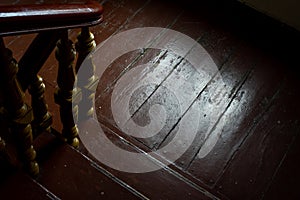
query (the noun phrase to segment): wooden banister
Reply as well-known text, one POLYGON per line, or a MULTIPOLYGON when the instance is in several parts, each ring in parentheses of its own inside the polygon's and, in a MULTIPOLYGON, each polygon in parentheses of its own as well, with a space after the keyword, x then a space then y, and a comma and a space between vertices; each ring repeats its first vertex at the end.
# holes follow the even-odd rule
MULTIPOLYGON (((41 77, 37 74, 57 44, 56 53, 56 57, 58 61, 58 86, 55 95, 55 100, 60 108, 61 121, 63 125, 62 138, 74 147, 78 147, 79 143, 77 127, 73 119, 72 106, 72 101, 73 89, 76 73, 84 58, 96 47, 93 34, 89 32, 89 27, 100 23, 102 19, 103 8, 97 1, 86 1, 68 2, 61 0, 50 0, 46 3, 37 4, 35 0, 5 0, 0 3, 0 80, 1 84, 0 91, 0 104, 0 109, 8 111, 0 114, 9 113, 8 115, 17 143, 20 155, 28 171, 34 176, 39 173, 39 168, 38 164, 35 160, 36 154, 33 145, 33 135, 37 135, 43 131, 51 131, 52 116, 47 109, 47 105, 44 98, 45 86, 41 77), (36 37, 28 48, 18 64, 13 57, 13 52, 7 49, 3 41, 3 37, 11 35, 28 34, 26 33, 38 33, 36 37), (81 28, 82 30, 78 37, 76 48, 72 41, 68 37, 68 28, 81 28), (32 108, 24 102, 24 91, 28 89, 32 97, 32 108), (75 68, 75 57, 78 52, 78 57, 76 71, 75 68)), ((1 157, 4 153, 5 145, 4 140, 0 140, 1 157)), ((84 85, 83 86, 81 91, 87 93, 84 85)), ((93 75, 92 67, 89 69, 93 75)))
POLYGON ((28 4, 6 5, 0 5, 0 36, 5 36, 9 35, 43 31, 46 30, 53 30, 69 28, 74 28, 86 26, 90 26, 95 25, 101 22, 102 18, 103 8, 100 4, 94 1, 88 1, 85 3, 68 3, 62 4, 58 3, 52 4, 28 4))

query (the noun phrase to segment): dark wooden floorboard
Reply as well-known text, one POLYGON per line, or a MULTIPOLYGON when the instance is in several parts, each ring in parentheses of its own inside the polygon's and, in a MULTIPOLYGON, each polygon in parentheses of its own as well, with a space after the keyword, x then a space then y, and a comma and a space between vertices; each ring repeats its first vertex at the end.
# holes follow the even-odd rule
POLYGON ((39 143, 37 149, 41 154, 38 158, 41 164, 41 172, 36 180, 42 185, 62 199, 69 199, 73 198, 80 199, 119 199, 117 198, 126 199, 139 199, 139 198, 114 181, 112 177, 108 177, 103 174, 98 172, 91 164, 91 163, 67 145, 63 144, 52 136, 43 135, 39 136, 44 138, 37 138, 43 142, 35 141, 39 143), (43 143, 46 145, 41 145, 43 143))
POLYGON ((111 35, 120 29, 124 28, 124 27, 131 19, 133 17, 143 9, 149 2, 150 1, 142 0, 143 1, 135 0, 124 0, 120 1, 106 1, 104 5, 105 7, 105 21, 98 26, 91 29, 92 30, 94 35, 97 42, 101 42, 108 38, 111 35))
POLYGON ((32 199, 41 199, 39 200, 48 199, 55 199, 55 195, 49 191, 47 191, 41 186, 37 183, 33 181, 31 177, 26 174, 22 172, 15 172, 15 173, 11 175, 5 180, 1 180, 0 187, 0 191, 1 199, 20 199, 20 198, 29 200, 32 199))
POLYGON ((293 142, 289 147, 288 151, 281 161, 280 165, 278 165, 276 173, 273 175, 271 184, 270 185, 265 192, 263 196, 263 199, 287 199, 285 198, 294 199, 299 199, 300 195, 298 189, 298 179, 300 175, 298 170, 300 165, 300 163, 296 160, 299 160, 300 148, 299 144, 300 140, 299 133, 299 127, 298 129, 296 138, 293 142))
POLYGON ((299 113, 294 111, 296 111, 298 107, 293 105, 293 101, 300 98, 296 96, 289 98, 288 95, 293 86, 289 85, 285 87, 280 88, 270 102, 270 106, 258 121, 256 126, 252 128, 244 143, 239 147, 238 151, 231 161, 228 167, 226 167, 224 173, 216 186, 224 193, 227 193, 232 199, 247 198, 251 199, 253 198, 257 199, 261 197, 267 185, 271 180, 282 160, 299 129, 297 120, 299 119, 299 113))
MULTIPOLYGON (((171 169, 165 168, 153 172, 141 173, 131 173, 115 170, 109 167, 98 161, 82 146, 80 149, 80 152, 89 157, 95 162, 95 166, 98 167, 99 171, 107 171, 115 176, 131 187, 132 187, 147 198, 152 199, 210 199, 217 198, 213 195, 206 191, 200 186, 195 186, 187 179, 180 174, 175 171, 171 169)), ((139 148, 120 140, 117 134, 113 132, 109 129, 104 126, 102 126, 103 129, 108 138, 121 148, 133 152, 138 152, 141 150, 139 148)), ((114 157, 116 158, 111 158, 115 164, 119 162, 120 166, 126 165, 138 162, 138 160, 129 160, 124 163, 120 162, 118 156, 114 157)), ((104 151, 110 149, 101 149, 104 151)), ((154 164, 159 162, 153 161, 154 164)))
POLYGON ((14 58, 18 61, 24 53, 29 45, 33 39, 35 35, 36 34, 26 34, 28 35, 16 36, 11 36, 7 38, 4 38, 5 43, 7 48, 8 48, 11 50, 12 50, 14 58))
POLYGON ((241 143, 247 136, 248 132, 265 111, 268 107, 268 103, 276 93, 284 77, 283 78, 282 70, 275 70, 274 65, 267 66, 266 63, 262 63, 251 66, 247 61, 243 55, 240 61, 241 62, 233 63, 232 67, 236 66, 239 70, 243 69, 239 66, 248 66, 248 73, 249 71, 248 77, 244 77, 244 82, 241 82, 241 87, 233 96, 232 103, 228 103, 228 107, 217 125, 215 129, 220 132, 220 137, 214 149, 204 158, 196 157, 189 169, 191 173, 204 180, 208 185, 213 185, 218 178, 219 174, 222 172, 223 168, 231 158, 232 155, 238 150, 241 143), (273 76, 269 76, 269 70, 273 70, 273 76))
MULTIPOLYGON (((93 156, 82 144, 78 151, 60 142, 52 134, 42 134, 35 141, 41 168, 40 174, 35 181, 22 171, 18 163, 16 169, 5 176, 1 176, 0 187, 0 198, 11 199, 22 197, 26 199, 68 199, 72 198, 81 199, 219 199, 298 199, 300 194, 297 188, 299 177, 299 155, 300 107, 298 58, 296 49, 300 44, 300 34, 236 2, 204 1, 197 5, 193 1, 123 0, 104 1, 104 22, 92 28, 97 45, 116 33, 135 28, 150 27, 161 27, 173 29, 194 39, 209 53, 219 72, 205 81, 189 62, 184 58, 177 57, 170 51, 162 51, 157 49, 137 50, 120 56, 106 69, 97 88, 95 105, 99 122, 107 137, 119 148, 133 152, 150 152, 162 148, 173 140, 189 112, 194 111, 200 116, 198 120, 192 120, 185 130, 184 141, 189 141, 193 136, 193 126, 198 126, 198 131, 193 141, 185 153, 169 166, 153 172, 141 173, 127 173, 110 168, 93 156), (143 126, 151 121, 148 113, 152 104, 159 103, 167 107, 169 120, 161 131, 155 136, 145 139, 130 136, 116 123, 111 106, 112 102, 117 104, 119 99, 113 99, 113 92, 123 92, 116 83, 122 80, 126 90, 135 89, 138 81, 148 76, 158 84, 139 88, 139 92, 133 93, 131 105, 119 107, 119 114, 130 108, 131 117, 136 124, 143 126), (175 98, 164 88, 170 88, 178 93, 182 90, 183 103, 178 106, 183 110, 177 111, 175 98), (150 63, 144 70, 137 70, 140 65, 150 63), (185 81, 190 83, 181 85, 185 81)), ((57 64, 53 51, 39 74, 43 77, 46 85, 46 100, 54 119, 53 128, 61 132, 58 108, 54 101, 53 94, 56 88, 57 64)), ((18 61, 36 34, 5 37, 5 44, 14 52, 14 56, 18 61)), ((152 153, 150 158, 154 164, 165 163, 178 152, 166 152, 152 153)), ((76 29, 69 32, 70 39, 75 42, 80 29, 76 29)), ((117 162, 120 158, 116 155, 108 155, 117 162)), ((161 112, 156 110, 157 119, 162 119, 161 112)), ((26 93, 26 101, 30 103, 30 97, 26 93)), ((129 163, 139 162, 132 159, 129 163)), ((158 40, 164 40, 162 35, 158 40)))

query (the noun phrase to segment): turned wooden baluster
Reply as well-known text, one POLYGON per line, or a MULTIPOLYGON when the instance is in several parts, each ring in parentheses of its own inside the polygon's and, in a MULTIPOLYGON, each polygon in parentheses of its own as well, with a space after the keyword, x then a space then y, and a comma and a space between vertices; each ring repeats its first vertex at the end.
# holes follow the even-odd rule
POLYGON ((62 34, 60 39, 57 44, 56 57, 59 63, 57 82, 58 83, 58 87, 55 94, 55 102, 60 105, 60 116, 63 127, 62 133, 64 137, 68 143, 75 147, 79 147, 78 131, 77 127, 74 122, 72 108, 72 100, 73 88, 75 80, 75 74, 73 64, 75 59, 76 53, 74 46, 71 40, 68 39, 68 32, 66 29, 62 34))
POLYGON ((32 83, 29 88, 29 93, 31 94, 32 98, 31 105, 32 103, 34 118, 34 123, 33 121, 34 129, 34 136, 36 136, 43 131, 51 132, 52 116, 48 111, 48 107, 45 101, 44 92, 45 94, 45 83, 44 85, 43 80, 40 76, 36 75, 34 78, 32 83))
POLYGON ((19 62, 19 66, 18 79, 22 87, 23 91, 29 89, 29 93, 31 94, 32 98, 31 104, 33 109, 34 117, 33 125, 34 135, 35 136, 44 131, 50 132, 50 127, 52 123, 52 116, 48 111, 48 107, 45 101, 44 92, 45 94, 45 84, 43 83, 43 79, 39 76, 37 74, 55 47, 60 33, 59 31, 47 31, 45 32, 39 33, 30 45, 25 53, 19 62))
POLYGON ((93 113, 94 113, 93 108, 93 103, 95 95, 93 91, 95 91, 95 87, 97 87, 97 78, 95 75, 95 67, 92 61, 92 57, 86 57, 96 48, 96 44, 94 39, 94 35, 90 32, 88 27, 84 27, 81 31, 77 38, 76 49, 78 53, 78 57, 76 65, 76 74, 82 66, 83 68, 77 76, 77 84, 78 90, 81 94, 81 100, 78 106, 78 113, 79 121, 92 117, 93 113))
POLYGON ((17 80, 16 76, 18 69, 17 62, 13 59, 11 51, 5 47, 4 43, 2 38, 0 38, 0 64, 1 62, 0 71, 0 78, 2 89, 4 93, 4 105, 10 118, 12 119, 11 129, 14 136, 16 140, 19 153, 25 165, 25 168, 33 175, 37 175, 39 172, 39 166, 35 160, 36 154, 32 144, 33 141, 31 124, 33 117, 32 109, 24 103, 24 94, 17 80))

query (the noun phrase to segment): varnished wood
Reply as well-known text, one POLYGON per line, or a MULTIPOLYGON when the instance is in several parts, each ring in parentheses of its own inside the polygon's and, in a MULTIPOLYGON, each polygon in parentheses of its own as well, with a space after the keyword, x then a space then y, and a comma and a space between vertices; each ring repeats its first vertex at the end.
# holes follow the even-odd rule
POLYGON ((102 20, 102 15, 103 9, 98 2, 94 1, 83 1, 75 3, 66 3, 61 1, 48 4, 38 4, 35 2, 26 2, 22 4, 22 1, 15 5, 11 5, 8 3, 12 3, 15 1, 10 1, 5 5, 1 5, 0 8, 1 17, 0 22, 0 36, 5 36, 15 34, 19 34, 32 32, 36 32, 48 30, 53 30, 69 28, 73 28, 85 26, 89 26, 97 24, 102 20))
MULTIPOLYGON (((185 34, 198 41, 209 53, 218 67, 226 86, 223 85, 221 79, 213 79, 199 96, 195 104, 202 116, 199 133, 196 139, 184 155, 170 166, 154 172, 136 174, 122 172, 112 169, 96 159, 81 145, 77 151, 60 143, 48 141, 48 137, 54 137, 50 134, 42 134, 36 139, 38 151, 42 154, 38 158, 43 170, 36 181, 49 191, 49 195, 55 194, 59 198, 74 198, 80 195, 84 198, 105 197, 105 199, 127 198, 154 199, 208 199, 264 199, 299 199, 300 195, 298 188, 299 148, 299 76, 297 50, 300 39, 283 26, 273 26, 275 23, 250 12, 237 2, 201 1, 200 6, 190 1, 183 2, 128 0, 121 1, 109 0, 104 5, 106 9, 105 18, 107 23, 91 28, 97 44, 118 32, 132 28, 152 26, 167 27, 185 34), (220 137, 212 151, 205 157, 198 157, 202 143, 201 134, 212 124, 211 133, 219 133, 220 137), (210 114, 220 119, 211 123, 206 119, 210 114)), ((156 148, 160 148, 162 139, 165 145, 172 139, 172 133, 166 138, 166 133, 145 141, 126 134, 119 129, 113 118, 111 110, 111 94, 118 77, 122 77, 131 69, 142 63, 158 60, 158 50, 144 52, 143 57, 131 68, 127 66, 141 53, 137 50, 128 54, 120 56, 104 73, 97 87, 96 100, 97 118, 106 135, 114 145, 127 151, 142 151, 149 152, 156 148)), ((46 63, 47 68, 42 69, 43 78, 50 89, 45 93, 49 103, 52 99, 52 92, 56 84, 56 60, 50 58, 46 63)), ((28 43, 28 37, 7 39, 13 49, 28 43)), ((188 64, 182 63, 177 75, 189 77, 193 71, 188 64)), ((136 120, 140 123, 147 122, 147 112, 135 112, 136 120)), ((33 181, 27 184, 36 194, 35 198, 44 197, 38 188, 32 186, 37 183, 33 181)), ((196 87, 204 82, 200 80, 188 78, 196 87)), ((71 30, 69 37, 74 40, 79 30, 71 30)), ((23 179, 10 178, 19 186, 23 179)), ((170 85, 176 85, 178 79, 169 79, 170 85)), ((56 105, 50 102, 50 110, 56 111, 56 105)), ((154 159, 163 159, 166 154, 158 155, 154 159)), ((111 159, 118 161, 118 156, 109 155, 111 159)), ((0 184, 0 191, 7 195, 6 186, 3 191, 0 184)), ((191 129, 187 128, 185 133, 188 138, 191 129)), ((169 51, 166 58, 173 58, 169 51)), ((7 188, 13 188, 9 180, 7 188)), ((191 126, 197 123, 191 119, 191 126)), ((139 111, 147 111, 141 107, 139 111)), ((176 77, 174 72, 170 77, 176 77)), ((54 111, 54 117, 59 115, 54 111)), ((24 191, 20 190, 21 195, 24 191)))
POLYGON ((57 44, 56 57, 59 63, 57 80, 58 86, 57 90, 55 94, 55 99, 56 103, 60 105, 60 118, 62 122, 63 126, 62 134, 73 147, 78 147, 79 143, 78 136, 78 130, 73 118, 72 103, 73 89, 75 81, 74 63, 76 52, 74 45, 72 41, 68 39, 68 32, 66 29, 62 34, 61 38, 57 44))
POLYGON ((50 127, 52 123, 52 118, 51 114, 47 111, 47 105, 44 98, 45 86, 41 77, 36 74, 38 73, 53 50, 59 37, 59 31, 49 31, 38 34, 32 42, 25 53, 22 57, 19 62, 19 66, 18 79, 19 80, 23 90, 26 91, 29 87, 29 91, 32 97, 32 105, 34 116, 33 127, 35 137, 36 136, 43 131, 46 130, 50 131, 50 127))
POLYGON ((87 57, 96 47, 96 43, 94 39, 94 35, 90 32, 88 27, 84 27, 81 31, 77 38, 76 49, 78 53, 78 57, 75 70, 77 74, 81 67, 82 67, 80 72, 77 76, 77 88, 80 92, 81 100, 78 104, 78 115, 80 121, 84 119, 92 116, 94 112, 93 107, 95 95, 93 91, 96 91, 98 77, 95 74, 95 67, 91 57, 87 57))
MULTIPOLYGON (((78 72, 81 65, 83 61, 87 56, 90 53, 96 48, 96 44, 93 33, 91 31, 90 33, 89 27, 83 27, 77 38, 76 47, 77 53, 78 51, 78 56, 76 66, 76 73, 78 72)), ((93 76, 94 74, 95 69, 93 69, 94 67, 92 68, 87 70, 89 76, 93 76)))
POLYGON ((20 156, 24 162, 26 169, 34 176, 39 173, 39 166, 35 160, 36 154, 32 144, 33 141, 31 123, 33 119, 32 109, 24 103, 24 94, 20 86, 16 76, 18 69, 16 61, 12 58, 12 53, 9 49, 5 48, 2 38, 1 37, 0 44, 0 60, 2 64, 1 71, 1 82, 2 90, 5 94, 4 98, 5 98, 4 104, 8 114, 10 119, 12 119, 11 128, 13 134, 16 139, 17 147, 18 147, 20 156))
POLYGON ((31 103, 33 109, 34 119, 33 124, 34 132, 34 136, 36 136, 40 133, 44 131, 50 132, 52 130, 50 130, 52 122, 52 116, 48 111, 48 106, 45 101, 44 95, 45 91, 45 83, 44 85, 43 80, 40 76, 36 75, 32 80, 32 84, 30 85, 29 92, 31 95, 32 100, 31 103))
MULTIPOLYGON (((16 139, 21 152, 25 151, 24 160, 31 162, 28 167, 33 175, 38 174, 38 166, 35 161, 35 152, 32 146, 33 137, 44 131, 51 131, 52 117, 48 110, 48 106, 45 101, 45 85, 38 73, 51 53, 59 39, 57 52, 56 56, 59 62, 58 88, 55 97, 56 102, 60 105, 61 117, 64 126, 63 131, 63 136, 74 146, 78 146, 79 141, 77 137, 78 133, 76 126, 73 119, 72 106, 72 93, 75 77, 73 69, 73 62, 75 59, 75 49, 72 44, 67 35, 67 28, 83 27, 98 24, 102 19, 103 8, 97 1, 81 1, 70 3, 59 1, 55 1, 42 4, 30 0, 28 1, 6 1, 0 4, 0 9, 1 17, 0 22, 1 26, 0 31, 0 36, 4 36, 35 32, 39 33, 32 42, 19 62, 20 70, 17 70, 17 62, 11 57, 12 52, 6 49, 1 39, 1 49, 2 58, 1 63, 7 62, 2 74, 8 76, 2 80, 4 85, 3 94, 5 94, 8 89, 11 93, 7 95, 2 95, 5 100, 4 104, 7 111, 12 117, 15 122, 11 129, 16 129, 17 134, 16 139), (24 103, 23 94, 27 89, 31 95, 31 102, 33 110, 24 103), (15 99, 9 103, 11 97, 15 99), (65 80, 66 76, 71 80, 65 80)), ((83 60, 91 49, 84 46, 91 44, 93 49, 95 45, 91 36, 90 38, 88 28, 84 28, 81 39, 79 60, 83 60), (91 38, 91 42, 85 40, 91 38), (89 34, 87 38, 85 33, 89 34)))
POLYGON ((52 135, 42 133, 39 144, 39 151, 43 153, 43 157, 40 158, 41 162, 41 168, 44 169, 37 180, 39 183, 49 190, 59 198, 64 199, 74 198, 85 199, 102 199, 100 198, 109 199, 140 199, 133 193, 129 192, 129 190, 120 185, 113 179, 111 177, 99 172, 96 166, 93 167, 88 159, 82 160, 82 156, 75 151, 68 145, 59 141, 52 135), (86 180, 93 180, 91 181, 87 181, 83 184, 82 179, 84 176, 86 180), (47 173, 51 171, 54 173, 47 173), (62 159, 57 159, 58 158, 64 158, 62 159))
MULTIPOLYGON (((258 48, 253 46, 241 39, 238 39, 231 34, 238 34, 238 31, 233 33, 228 31, 219 21, 222 17, 227 15, 221 12, 216 15, 220 17, 211 16, 211 13, 203 11, 203 14, 195 14, 185 12, 177 18, 174 24, 169 26, 194 38, 199 39, 199 43, 210 53, 219 68, 226 86, 222 85, 220 80, 213 80, 213 82, 207 85, 207 91, 203 92, 199 97, 199 107, 205 108, 213 103, 207 100, 212 97, 214 107, 206 111, 206 115, 203 114, 203 118, 201 126, 204 130, 208 124, 204 118, 211 113, 221 117, 212 131, 222 133, 222 135, 213 151, 206 158, 198 158, 197 154, 201 147, 200 132, 199 133, 199 139, 195 141, 188 151, 174 164, 183 171, 188 170, 186 171, 200 181, 200 185, 205 184, 208 191, 210 187, 226 200, 226 195, 234 199, 245 198, 247 197, 242 195, 248 192, 247 196, 251 197, 257 194, 261 196, 263 192, 257 192, 261 188, 267 187, 268 183, 262 180, 264 176, 255 185, 253 178, 247 183, 245 177, 249 174, 254 174, 246 166, 240 169, 246 169, 242 173, 237 172, 244 159, 247 159, 247 153, 240 157, 238 162, 230 160, 236 156, 239 152, 239 145, 242 140, 247 138, 246 127, 252 129, 251 121, 258 118, 268 108, 264 101, 268 102, 276 93, 283 81, 283 75, 287 73, 277 65, 283 65, 277 63, 273 63, 271 58, 261 52, 258 48), (224 174, 225 177, 216 184, 225 166, 230 162, 234 163, 230 172, 224 174), (238 180, 236 185, 231 177, 235 174, 244 181, 238 180), (245 113, 246 119, 241 118, 245 113), (262 56, 269 61, 262 60, 262 56), (222 121, 226 125, 222 128, 222 121), (266 100, 262 99, 266 96, 266 100), (225 198, 222 194, 226 194, 225 198), (253 194, 254 191, 258 193, 253 194)), ((119 130, 112 116, 111 109, 111 94, 110 90, 114 90, 114 84, 119 75, 126 72, 131 61, 138 57, 134 53, 115 60, 111 67, 101 78, 96 97, 96 105, 99 122, 142 149, 146 149, 145 144, 150 148, 161 140, 156 140, 146 143, 129 136, 119 130)), ((139 22, 144 22, 141 26, 150 26, 152 17, 149 13, 155 15, 154 12, 150 12, 152 2, 139 13, 133 16, 133 22, 125 25, 123 29, 139 27, 139 22), (148 13, 144 20, 142 13, 148 13)), ((115 145, 123 147, 118 139, 115 140, 111 139, 115 145)), ((296 130, 289 125, 287 125, 294 135, 296 134, 296 130)), ((284 155, 278 150, 276 154, 279 158, 284 155)), ((107 32, 99 27, 98 31, 105 34, 107 32)), ((253 145, 261 139, 252 139, 253 145)), ((140 118, 141 121, 145 120, 142 112, 140 118)), ((146 59, 148 55, 146 53, 141 60, 146 59)), ((253 149, 257 154, 255 146, 246 150, 253 149)), ((262 162, 263 158, 268 164, 268 159, 264 158, 260 157, 262 162)), ((156 23, 161 25, 162 19, 156 23)), ((265 135, 266 139, 274 140, 265 135)), ((266 173, 266 177, 269 177, 270 172, 266 173)), ((262 131, 260 128, 255 135, 262 131)), ((221 22, 226 24, 231 23, 224 21, 221 22)), ((281 146, 283 152, 287 150, 281 146)), ((189 129, 185 132, 189 135, 189 129)), ((277 140, 280 144, 282 139, 277 140)), ((272 123, 272 127, 277 126, 272 123)), ((288 143, 292 141, 287 139, 288 143)), ((274 154, 272 158, 276 159, 274 154)), ((266 36, 265 40, 269 41, 266 36)), ((166 144, 169 140, 165 140, 166 144)), ((203 112, 203 109, 198 110, 203 112)), ((109 137, 114 138, 108 134, 109 137)))
POLYGON ((56 46, 56 44, 60 37, 60 31, 45 31, 47 32, 42 32, 37 35, 36 36, 30 44, 26 51, 24 52, 19 61, 19 67, 18 78, 20 82, 23 89, 23 90, 27 90, 29 86, 33 81, 34 77, 38 74, 41 69, 51 53, 56 46))

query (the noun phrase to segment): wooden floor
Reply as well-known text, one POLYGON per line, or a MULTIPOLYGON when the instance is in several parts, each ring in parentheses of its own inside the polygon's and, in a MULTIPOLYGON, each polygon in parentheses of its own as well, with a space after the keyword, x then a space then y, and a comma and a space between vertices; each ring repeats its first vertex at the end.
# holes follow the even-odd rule
MULTIPOLYGON (((194 39, 208 52, 215 64, 218 73, 207 80, 187 61, 188 57, 180 59, 170 51, 164 52, 158 49, 150 49, 144 52, 132 51, 116 59, 104 72, 98 85, 95 99, 98 119, 105 134, 117 147, 127 151, 142 152, 156 162, 165 162, 178 152, 157 151, 168 146, 180 131, 184 131, 184 141, 191 141, 185 153, 169 166, 152 172, 138 173, 122 172, 109 167, 103 162, 92 155, 82 144, 78 150, 60 142, 51 134, 42 134, 35 141, 42 173, 35 179, 31 178, 18 167, 0 178, 0 199, 184 199, 299 199, 300 161, 300 89, 299 56, 300 34, 292 29, 255 12, 235 2, 224 3, 212 1, 204 1, 197 5, 192 1, 124 0, 110 0, 103 2, 105 10, 103 23, 92 28, 97 44, 117 33, 134 28, 151 27, 163 27, 178 31, 194 39), (165 123, 158 134, 147 139, 131 136, 115 120, 116 115, 123 115, 112 111, 112 102, 120 103, 123 96, 120 83, 128 83, 124 89, 135 89, 128 106, 132 120, 140 126, 146 127, 153 121, 165 123), (142 81, 148 76, 155 83, 137 87, 138 80, 142 81), (138 67, 147 62, 153 65, 141 71, 138 67), (151 150, 158 153, 150 154, 151 150)), ((54 118, 53 129, 61 131, 58 109, 54 102, 53 95, 56 85, 57 64, 53 53, 40 73, 47 87, 46 98, 54 118)), ((14 56, 18 61, 34 35, 5 37, 5 44, 14 51, 14 56)), ((79 30, 72 30, 69 35, 74 41, 79 30)), ((107 155, 108 159, 121 159, 112 153, 107 155)), ((99 147, 99 151, 105 151, 105 147, 99 147)), ((118 50, 111 48, 111 53, 118 50)))

